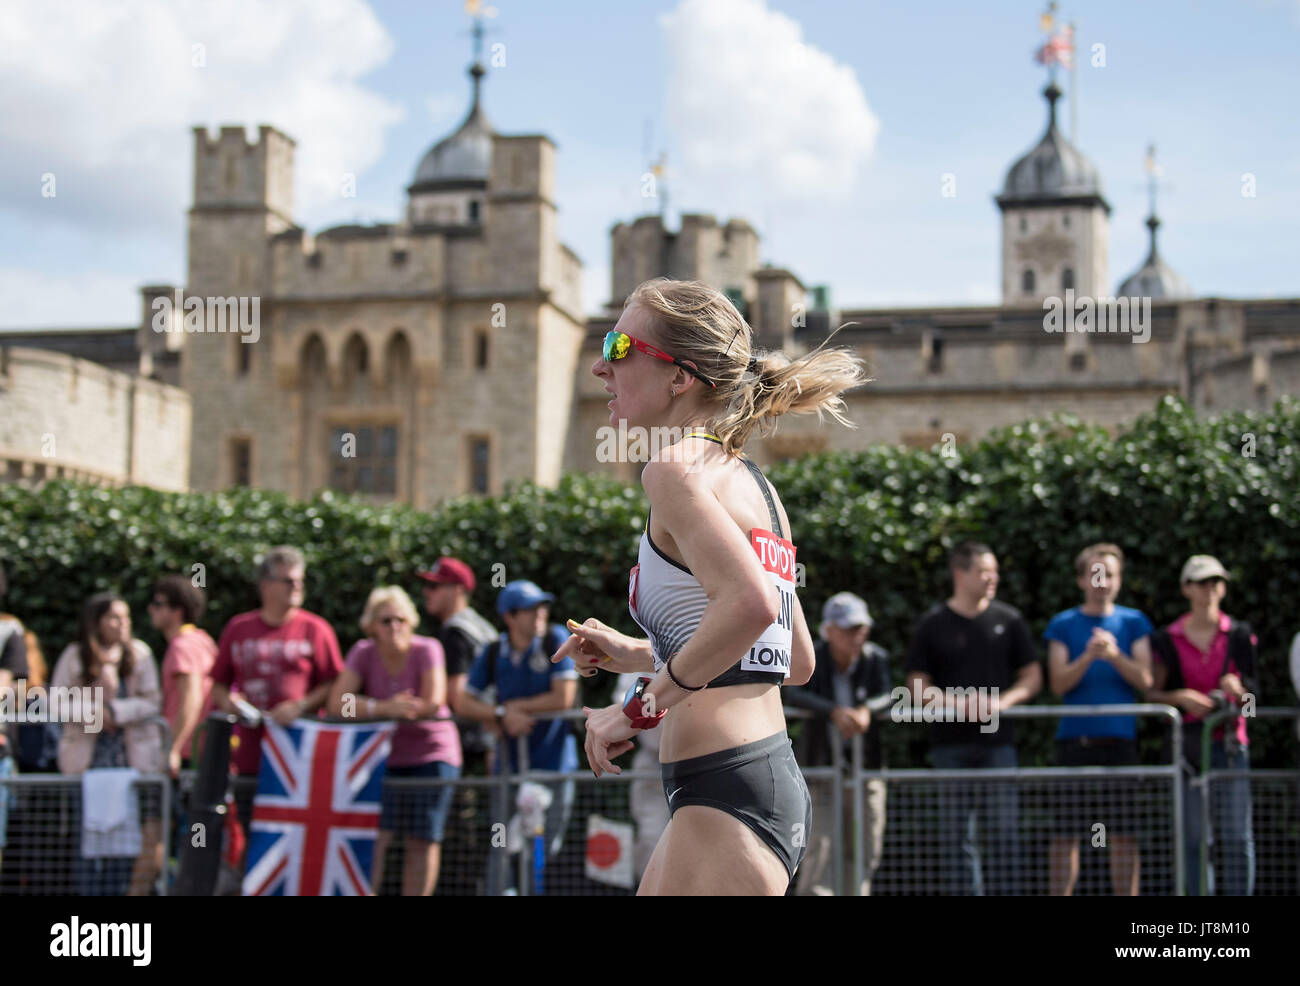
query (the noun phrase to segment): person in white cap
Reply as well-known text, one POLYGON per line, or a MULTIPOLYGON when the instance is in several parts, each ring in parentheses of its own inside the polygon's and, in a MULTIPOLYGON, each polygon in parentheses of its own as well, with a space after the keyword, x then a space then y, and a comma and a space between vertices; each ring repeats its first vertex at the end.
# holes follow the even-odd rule
MULTIPOLYGON (((1191 603, 1188 612, 1151 637, 1156 660, 1153 670, 1155 682, 1147 700, 1178 706, 1184 713, 1184 751, 1190 772, 1201 772, 1203 720, 1224 702, 1240 705, 1247 696, 1259 694, 1255 677, 1257 640, 1248 624, 1233 619, 1219 609, 1230 575, 1212 555, 1195 555, 1187 560, 1180 574, 1181 592, 1191 603)), ((1253 895, 1255 868, 1249 780, 1244 776, 1214 784, 1211 814, 1215 838, 1222 844, 1224 895, 1253 895)), ((1200 864, 1200 841, 1212 835, 1202 831, 1201 787, 1184 783, 1184 803, 1187 893, 1198 896, 1202 891, 1200 864)), ((1249 770, 1250 760, 1245 717, 1217 726, 1211 744, 1211 767, 1216 770, 1249 770)), ((1208 865, 1204 892, 1214 894, 1214 866, 1208 865)))
MULTIPOLYGON (((832 727, 843 740, 843 765, 847 768, 852 762, 851 739, 866 735, 862 764, 869 770, 880 770, 882 762, 879 728, 872 729, 872 713, 889 707, 891 701, 888 656, 884 649, 868 640, 874 623, 865 601, 851 592, 839 592, 824 603, 820 639, 814 647, 815 669, 806 686, 787 686, 782 694, 786 705, 820 713, 820 718, 804 723, 797 760, 804 767, 832 764, 832 727)), ((831 895, 835 865, 844 873, 850 873, 854 852, 853 799, 844 797, 842 856, 835 860, 832 845, 833 820, 831 793, 827 779, 809 781, 813 797, 813 818, 808 854, 797 878, 800 895, 831 895)), ((857 893, 870 896, 871 880, 880 860, 884 833, 886 790, 884 781, 877 778, 866 781, 864 832, 864 876, 857 893)), ((845 879, 846 892, 852 881, 845 879)))

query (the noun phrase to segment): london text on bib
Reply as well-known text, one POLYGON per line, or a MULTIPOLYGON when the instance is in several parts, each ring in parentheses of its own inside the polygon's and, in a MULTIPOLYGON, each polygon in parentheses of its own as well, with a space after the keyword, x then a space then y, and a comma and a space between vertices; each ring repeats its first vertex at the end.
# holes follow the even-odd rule
POLYGON ((776 620, 766 628, 739 665, 743 670, 778 672, 786 678, 790 675, 796 578, 795 561, 796 549, 793 544, 770 531, 755 528, 751 530, 751 543, 760 562, 772 581, 780 601, 780 610, 776 620))

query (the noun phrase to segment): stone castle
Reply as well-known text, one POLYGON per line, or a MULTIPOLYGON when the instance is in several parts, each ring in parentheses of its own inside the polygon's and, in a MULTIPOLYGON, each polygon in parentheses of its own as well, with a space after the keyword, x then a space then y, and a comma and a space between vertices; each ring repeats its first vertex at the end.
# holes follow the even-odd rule
POLYGON ((1002 305, 909 309, 836 309, 789 270, 759 264, 759 235, 746 221, 687 213, 673 232, 654 214, 612 227, 611 306, 595 317, 581 312, 581 261, 557 236, 556 146, 541 134, 503 135, 492 129, 483 107, 483 67, 471 66, 472 103, 463 122, 418 161, 400 222, 307 232, 293 218, 294 140, 266 125, 251 144, 242 127, 194 131, 194 201, 189 211, 186 284, 143 287, 141 324, 121 329, 0 333, 0 474, 11 481, 36 482, 59 475, 198 491, 248 484, 304 497, 326 488, 427 508, 457 494, 498 492, 512 479, 554 484, 565 470, 635 475, 635 464, 597 462, 598 430, 609 423, 603 386, 588 371, 628 292, 645 278, 662 275, 702 280, 728 293, 754 327, 759 346, 798 355, 847 322, 835 341, 864 355, 876 381, 847 398, 856 431, 795 417, 750 450, 761 464, 825 449, 854 449, 881 442, 928 446, 945 438, 961 443, 1030 416, 1063 410, 1112 428, 1151 408, 1159 396, 1179 393, 1203 409, 1264 407, 1283 393, 1300 393, 1300 299, 1236 300, 1196 297, 1158 254, 1153 198, 1149 255, 1115 294, 1149 299, 1148 341, 1138 346, 1125 332, 1054 333, 1045 329, 1045 297, 1108 297, 1108 205, 1096 169, 1056 126, 1056 85, 1046 88, 1047 126, 1038 143, 1012 165, 995 201, 1002 218, 1002 305), (256 334, 243 331, 232 303, 225 331, 186 331, 184 305, 256 300, 256 334))

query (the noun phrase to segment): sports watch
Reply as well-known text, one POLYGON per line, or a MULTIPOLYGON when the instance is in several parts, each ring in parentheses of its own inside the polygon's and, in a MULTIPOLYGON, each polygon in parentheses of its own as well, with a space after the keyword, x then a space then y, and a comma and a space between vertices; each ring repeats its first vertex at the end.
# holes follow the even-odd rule
POLYGON ((647 715, 646 710, 654 708, 654 694, 645 697, 645 691, 654 679, 648 676, 640 676, 626 694, 622 709, 635 729, 645 730, 657 727, 665 716, 667 709, 661 709, 653 714, 647 715))

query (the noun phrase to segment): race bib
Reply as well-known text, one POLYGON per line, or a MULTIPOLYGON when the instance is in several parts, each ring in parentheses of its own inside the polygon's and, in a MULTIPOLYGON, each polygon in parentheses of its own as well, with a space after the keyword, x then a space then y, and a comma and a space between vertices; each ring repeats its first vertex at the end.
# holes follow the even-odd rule
POLYGON ((781 673, 785 678, 790 676, 794 609, 797 604, 795 593, 796 578, 795 561, 796 549, 793 544, 770 531, 755 528, 751 530, 751 544, 762 566, 767 573, 780 600, 780 610, 776 620, 766 628, 739 665, 743 670, 781 673))

